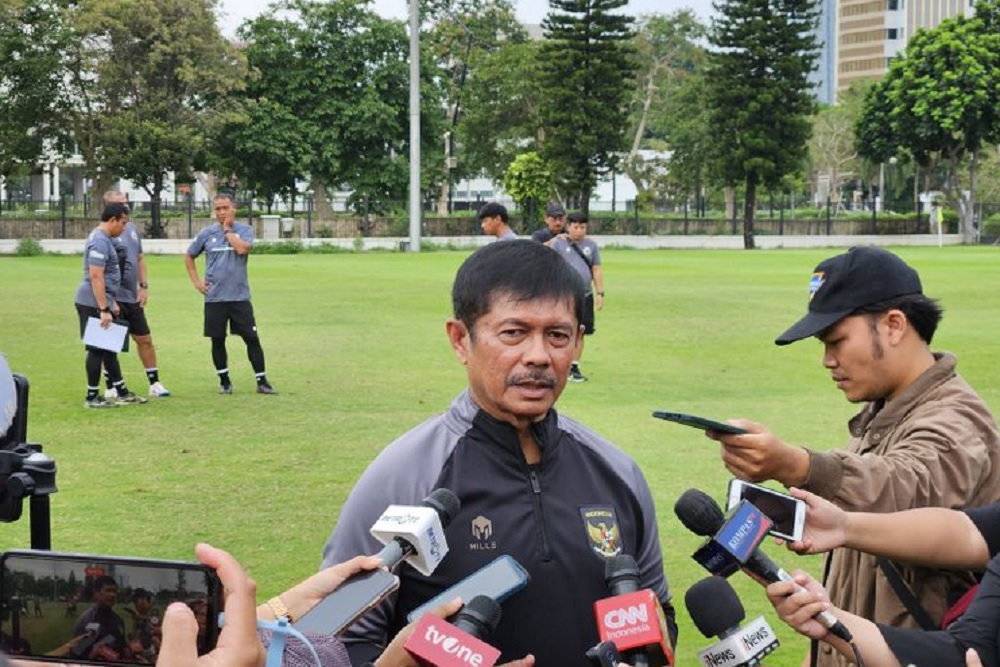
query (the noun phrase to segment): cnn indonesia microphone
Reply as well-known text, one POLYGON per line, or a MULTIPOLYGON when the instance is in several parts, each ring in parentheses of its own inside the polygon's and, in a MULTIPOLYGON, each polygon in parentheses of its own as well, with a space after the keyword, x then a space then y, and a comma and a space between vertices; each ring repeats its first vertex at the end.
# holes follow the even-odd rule
POLYGON ((762 615, 744 626, 739 626, 745 617, 745 611, 736 593, 723 577, 711 576, 696 583, 685 593, 685 605, 695 625, 702 634, 709 638, 716 637, 720 640, 697 654, 703 667, 752 667, 761 663, 762 658, 774 651, 780 643, 762 615))
MULTIPOLYGON (((721 558, 724 562, 727 556, 738 561, 744 550, 753 541, 740 542, 737 549, 729 551, 730 543, 724 539, 728 535, 739 535, 749 516, 743 512, 732 512, 727 519, 714 499, 698 489, 688 489, 675 504, 675 513, 684 526, 697 535, 708 536, 707 543, 715 542, 717 550, 726 554, 721 558)), ((758 548, 759 540, 739 567, 752 578, 765 586, 776 581, 794 581, 792 576, 780 567, 758 548)), ((853 639, 849 630, 830 612, 824 610, 814 617, 833 634, 851 644, 853 639)), ((705 544, 692 557, 714 574, 729 575, 724 566, 720 572, 709 569, 709 564, 715 565, 715 561, 704 561, 698 558, 705 544)), ((748 529, 743 531, 746 538, 753 532, 748 529)))
POLYGON ((636 562, 632 556, 621 554, 608 559, 605 568, 607 584, 613 596, 594 602, 594 611, 601 642, 612 641, 622 656, 623 661, 636 667, 662 667, 675 664, 667 621, 654 591, 639 588, 639 570, 636 562))
MULTIPOLYGON (((460 511, 461 503, 450 489, 438 488, 427 496, 420 507, 392 505, 387 508, 372 527, 371 532, 379 541, 386 545, 377 555, 388 571, 398 566, 404 559, 424 575, 430 575, 443 559, 448 550, 444 529, 460 511)), ((399 579, 385 570, 373 570, 354 575, 291 625, 300 632, 315 634, 337 634, 341 632, 398 587, 399 579)))
POLYGON ((423 667, 492 667, 500 657, 501 652, 483 641, 494 631, 500 621, 501 613, 500 605, 490 597, 481 595, 473 598, 456 614, 447 621, 430 614, 423 615, 404 645, 404 649, 423 667))

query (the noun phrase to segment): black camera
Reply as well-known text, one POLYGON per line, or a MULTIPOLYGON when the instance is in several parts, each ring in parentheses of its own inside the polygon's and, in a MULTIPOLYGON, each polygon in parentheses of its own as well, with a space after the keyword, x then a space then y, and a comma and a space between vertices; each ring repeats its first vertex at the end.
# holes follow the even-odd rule
POLYGON ((21 518, 25 498, 29 499, 31 515, 31 546, 36 549, 49 549, 51 544, 49 506, 49 495, 57 491, 55 480, 56 470, 55 461, 43 453, 41 444, 27 443, 28 402, 29 384, 26 377, 11 373, 2 354, 0 354, 0 522, 15 522, 21 518))

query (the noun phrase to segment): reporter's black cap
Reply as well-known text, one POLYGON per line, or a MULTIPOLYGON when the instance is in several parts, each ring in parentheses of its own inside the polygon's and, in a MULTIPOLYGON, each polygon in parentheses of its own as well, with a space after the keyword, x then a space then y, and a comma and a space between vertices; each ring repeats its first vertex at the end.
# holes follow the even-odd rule
POLYGON ((870 246, 857 246, 851 248, 848 252, 825 260, 816 267, 810 279, 808 313, 775 340, 775 345, 784 345, 816 335, 832 326, 845 317, 866 306, 882 301, 905 295, 922 293, 922 286, 917 272, 896 255, 881 248, 870 246))

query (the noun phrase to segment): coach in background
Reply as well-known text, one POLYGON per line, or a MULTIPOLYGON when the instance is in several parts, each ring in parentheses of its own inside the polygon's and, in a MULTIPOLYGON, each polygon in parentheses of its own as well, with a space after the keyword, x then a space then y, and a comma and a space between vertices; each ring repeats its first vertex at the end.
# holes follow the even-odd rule
POLYGON ((445 530, 449 552, 431 576, 425 578, 404 562, 399 572, 401 584, 397 594, 371 611, 342 635, 356 666, 373 658, 416 607, 504 553, 511 555, 529 571, 531 582, 504 603, 502 620, 488 641, 502 652, 501 661, 533 655, 539 666, 587 667, 585 652, 599 641, 592 603, 610 595, 605 579, 605 559, 620 553, 634 556, 641 573, 640 587, 654 591, 664 609, 674 638, 677 630, 664 573, 655 512, 648 484, 635 461, 608 441, 554 409, 582 339, 583 296, 574 270, 548 247, 525 239, 485 245, 467 258, 458 271, 452 288, 453 316, 446 324, 447 337, 460 363, 466 367, 468 386, 441 415, 435 416, 386 447, 363 474, 348 496, 323 555, 324 565, 343 561, 356 553, 376 553, 381 545, 368 531, 388 504, 418 505, 433 488, 450 488, 461 499, 462 509, 445 530))
MULTIPOLYGON (((159 380, 159 374, 156 353, 145 311, 148 298, 148 270, 142 247, 142 239, 135 224, 129 219, 122 234, 114 240, 118 247, 124 249, 126 261, 122 269, 122 282, 117 301, 120 309, 120 319, 127 321, 130 333, 136 344, 137 353, 143 365, 149 384, 149 396, 154 397, 167 397, 172 394, 159 380)), ((128 205, 127 196, 122 192, 111 190, 104 194, 104 204, 117 203, 128 205)), ((105 369, 108 388, 104 397, 113 400, 117 399, 117 393, 105 369)))
POLYGON ((255 373, 257 393, 270 395, 276 393, 266 379, 264 354, 259 338, 250 293, 247 269, 248 259, 254 243, 252 226, 236 221, 236 201, 228 194, 219 194, 212 200, 217 223, 204 228, 191 243, 185 256, 185 263, 192 285, 205 297, 204 314, 204 335, 212 340, 212 358, 220 383, 220 394, 232 394, 233 386, 230 380, 226 345, 227 329, 241 337, 246 345, 248 358, 255 373), (195 260, 203 252, 206 256, 204 281, 200 278, 195 260))
MULTIPOLYGON (((845 451, 816 451, 787 444, 760 424, 742 420, 732 420, 752 433, 736 436, 712 432, 711 436, 721 441, 723 462, 737 477, 755 481, 774 479, 789 487, 803 487, 845 509, 890 512, 922 507, 961 507, 983 505, 1000 499, 1000 438, 993 418, 979 395, 955 372, 956 358, 950 354, 932 352, 929 347, 943 312, 937 303, 924 295, 918 273, 893 253, 874 247, 857 247, 820 263, 811 275, 808 314, 775 340, 778 346, 814 336, 824 345, 823 364, 848 400, 865 406, 848 424, 851 438, 845 451)), ((828 557, 826 584, 835 607, 890 626, 916 627, 924 614, 931 625, 939 623, 953 596, 968 587, 968 575, 902 565, 848 548, 838 548, 828 557), (897 590, 908 591, 913 599, 908 605, 897 590)), ((844 664, 825 644, 819 656, 819 665, 844 664)))
MULTIPOLYGON (((583 327, 585 335, 592 335, 595 331, 595 310, 602 310, 605 296, 603 270, 599 248, 594 240, 587 237, 588 218, 584 213, 576 212, 569 216, 566 232, 554 237, 548 245, 569 263, 579 276, 584 295, 583 327)), ((583 350, 582 344, 571 366, 569 380, 576 382, 588 381, 582 373, 579 366, 579 360, 583 350)))
POLYGON ((566 219, 566 212, 563 206, 558 203, 552 203, 547 206, 545 216, 545 226, 534 231, 531 236, 531 240, 548 245, 551 245, 552 240, 564 231, 566 219))
MULTIPOLYGON (((89 318, 99 319, 101 327, 107 329, 120 312, 116 298, 121 286, 121 271, 117 252, 113 239, 121 235, 128 220, 129 209, 127 205, 116 203, 107 205, 102 211, 100 224, 89 235, 84 247, 83 278, 75 293, 75 306, 78 314, 81 339, 84 335, 89 318)), ((84 404, 85 408, 110 408, 122 404, 140 404, 148 401, 129 391, 123 378, 117 353, 88 345, 84 345, 87 352, 85 365, 87 380, 87 390, 84 404), (107 370, 113 386, 116 390, 116 401, 112 403, 99 395, 102 365, 107 370)))

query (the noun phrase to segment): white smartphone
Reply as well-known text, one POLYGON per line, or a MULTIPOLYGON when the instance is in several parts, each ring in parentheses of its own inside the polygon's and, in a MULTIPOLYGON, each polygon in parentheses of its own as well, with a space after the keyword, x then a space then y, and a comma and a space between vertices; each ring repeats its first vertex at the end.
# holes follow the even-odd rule
POLYGON ((731 509, 745 499, 756 507, 774 523, 770 533, 777 537, 793 541, 801 540, 805 521, 806 507, 805 502, 790 495, 759 485, 735 479, 729 482, 727 509, 731 509))

